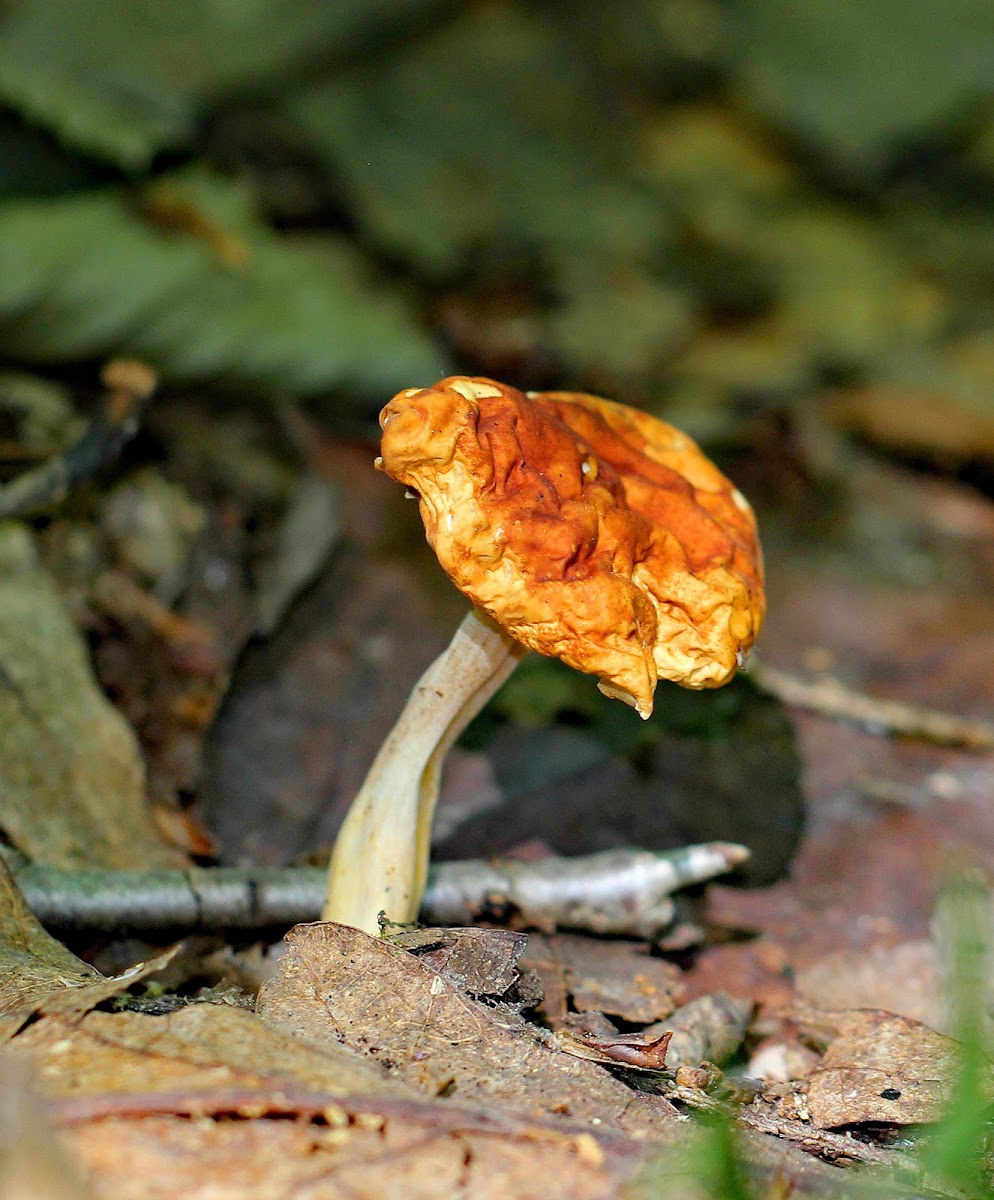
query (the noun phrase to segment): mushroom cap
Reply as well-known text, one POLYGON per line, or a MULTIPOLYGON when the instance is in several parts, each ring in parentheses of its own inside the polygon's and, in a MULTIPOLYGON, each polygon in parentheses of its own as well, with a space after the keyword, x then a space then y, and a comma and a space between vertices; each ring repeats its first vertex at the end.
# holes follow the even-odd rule
POLYGON ((644 412, 586 394, 565 392, 525 393, 489 379, 454 376, 426 389, 409 388, 395 396, 381 411, 382 447, 377 466, 417 494, 429 544, 455 585, 520 643, 599 677, 600 689, 633 705, 644 718, 651 713, 656 682, 661 677, 694 689, 720 686, 732 676, 759 632, 765 608, 762 561, 754 516, 748 502, 685 434, 644 412))

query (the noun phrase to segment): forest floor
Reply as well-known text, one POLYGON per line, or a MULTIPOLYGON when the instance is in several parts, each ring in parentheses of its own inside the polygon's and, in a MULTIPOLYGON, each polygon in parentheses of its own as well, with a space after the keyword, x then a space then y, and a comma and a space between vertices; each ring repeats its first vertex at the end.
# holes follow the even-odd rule
MULTIPOLYGON (((304 923, 290 933, 227 929, 221 916, 162 933, 157 914, 53 924, 71 950, 42 931, 10 880, 0 915, 5 1088, 0 1121, 5 1187, 27 1180, 35 1197, 272 1197, 744 1195, 964 1192, 929 1159, 961 1076, 952 964, 972 905, 984 907, 994 845, 992 748, 945 745, 944 711, 981 738, 994 709, 994 505, 969 486, 886 463, 849 448, 825 482, 785 469, 754 484, 767 533, 770 603, 755 686, 741 685, 730 717, 705 708, 702 736, 662 716, 648 748, 577 714, 570 699, 543 724, 531 709, 557 710, 534 678, 452 756, 442 799, 438 844, 443 858, 589 852, 622 842, 627 828, 661 851, 692 839, 747 842, 754 870, 690 889, 654 940, 489 924, 375 939, 345 926, 304 923), (822 686, 808 707, 771 700, 761 685, 774 670, 822 686), (870 715, 825 712, 825 684, 872 698, 870 715), (896 737, 888 701, 911 706, 912 726, 896 737)), ((269 418, 234 411, 211 418, 172 400, 149 416, 173 482, 143 460, 152 444, 139 441, 122 482, 92 488, 74 509, 34 532, 7 526, 0 602, 5 676, 17 681, 9 744, 19 756, 19 808, 5 814, 16 877, 28 857, 61 869, 69 893, 85 867, 281 867, 319 861, 342 810, 408 689, 458 620, 460 600, 439 577, 397 488, 370 470, 371 447, 328 441, 299 421, 279 454, 265 448, 269 418), (179 562, 175 605, 156 597, 147 573, 179 562), (80 665, 84 633, 112 710, 80 665)))

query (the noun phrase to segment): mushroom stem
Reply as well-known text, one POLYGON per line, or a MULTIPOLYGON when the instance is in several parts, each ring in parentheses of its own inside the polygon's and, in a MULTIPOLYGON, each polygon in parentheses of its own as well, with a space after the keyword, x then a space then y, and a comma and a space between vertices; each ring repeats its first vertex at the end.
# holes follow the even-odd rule
POLYGON ((513 670, 527 650, 475 607, 464 619, 448 647, 421 676, 373 764, 340 829, 331 857, 327 895, 321 919, 355 926, 374 935, 379 932, 379 913, 395 923, 415 921, 427 878, 432 820, 438 795, 443 759, 456 739, 513 670))

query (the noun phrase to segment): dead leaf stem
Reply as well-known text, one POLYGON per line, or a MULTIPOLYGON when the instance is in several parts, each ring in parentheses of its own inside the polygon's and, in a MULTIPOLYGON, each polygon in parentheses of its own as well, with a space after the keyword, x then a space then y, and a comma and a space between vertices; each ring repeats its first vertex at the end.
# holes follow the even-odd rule
POLYGON ((100 409, 89 422, 80 437, 61 453, 0 487, 0 519, 32 515, 61 502, 75 485, 88 478, 105 463, 115 458, 137 431, 141 414, 155 390, 156 378, 150 368, 136 361, 114 360, 105 366, 101 379, 108 392, 100 409))
POLYGON ((921 706, 876 698, 849 688, 833 677, 807 680, 754 658, 749 664, 749 676, 763 690, 787 704, 858 725, 871 732, 887 736, 908 738, 943 746, 953 746, 976 750, 994 750, 994 725, 988 722, 967 718, 921 706))

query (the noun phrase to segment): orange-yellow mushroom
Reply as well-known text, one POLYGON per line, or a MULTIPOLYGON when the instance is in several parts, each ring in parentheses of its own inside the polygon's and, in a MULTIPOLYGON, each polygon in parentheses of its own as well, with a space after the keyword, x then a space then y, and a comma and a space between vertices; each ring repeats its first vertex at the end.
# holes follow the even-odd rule
POLYGON ((765 607, 761 555, 754 517, 747 501, 686 435, 645 413, 589 395, 563 392, 525 393, 488 379, 456 376, 427 389, 405 389, 384 406, 380 468, 416 494, 429 541, 447 574, 474 605, 450 646, 418 684, 347 816, 333 853, 325 917, 376 931, 379 912, 396 922, 415 919, 427 871, 431 827, 442 757, 528 648, 597 676, 600 689, 650 716, 658 678, 694 688, 718 687, 732 677, 759 631, 765 607))

